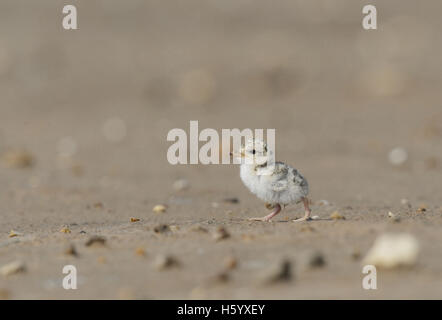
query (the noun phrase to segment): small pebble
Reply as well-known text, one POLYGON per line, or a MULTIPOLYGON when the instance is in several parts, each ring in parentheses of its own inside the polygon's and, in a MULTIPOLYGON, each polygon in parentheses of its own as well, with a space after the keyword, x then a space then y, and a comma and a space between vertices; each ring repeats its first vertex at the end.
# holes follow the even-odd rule
POLYGON ((89 238, 85 244, 87 246, 96 246, 94 245, 104 246, 106 242, 106 239, 104 237, 98 236, 93 236, 89 238))
POLYGON ((2 266, 0 269, 0 274, 4 276, 7 276, 15 274, 24 272, 26 271, 26 267, 23 261, 15 261, 13 262, 12 262, 2 266))
POLYGON ((172 256, 168 255, 160 255, 156 257, 154 262, 153 264, 156 270, 165 270, 170 268, 179 266, 179 261, 172 256))
POLYGON ((212 236, 215 241, 218 241, 229 238, 230 236, 230 235, 227 230, 223 227, 218 227, 215 231, 212 236))
POLYGON ((341 215, 338 211, 334 211, 330 216, 331 219, 336 220, 344 220, 345 218, 345 217, 341 215))
POLYGON ((154 206, 153 211, 155 213, 162 213, 166 212, 167 207, 164 205, 160 205, 162 204, 154 206))

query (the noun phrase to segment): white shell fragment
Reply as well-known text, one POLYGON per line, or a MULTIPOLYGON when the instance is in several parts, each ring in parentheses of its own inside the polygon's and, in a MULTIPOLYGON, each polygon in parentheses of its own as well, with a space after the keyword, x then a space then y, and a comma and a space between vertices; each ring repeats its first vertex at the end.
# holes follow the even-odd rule
POLYGON ((405 266, 413 266, 417 260, 419 249, 418 242, 415 237, 409 234, 385 234, 378 237, 372 247, 367 254, 363 261, 364 264, 370 264, 382 268, 390 269, 405 266))
POLYGON ((398 166, 403 164, 407 161, 408 157, 408 153, 407 152, 404 148, 400 147, 396 147, 389 152, 388 157, 389 160, 392 165, 394 165, 398 166))

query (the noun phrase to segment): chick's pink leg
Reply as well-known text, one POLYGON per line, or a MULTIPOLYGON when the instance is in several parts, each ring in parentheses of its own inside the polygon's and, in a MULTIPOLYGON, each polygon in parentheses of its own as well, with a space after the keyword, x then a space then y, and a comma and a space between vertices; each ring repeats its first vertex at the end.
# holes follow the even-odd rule
POLYGON ((310 216, 311 214, 311 209, 309 207, 309 200, 305 197, 304 196, 303 201, 305 209, 305 214, 303 218, 301 218, 293 220, 291 221, 298 222, 311 220, 310 216))
POLYGON ((257 218, 251 218, 248 220, 255 221, 263 221, 267 222, 271 220, 270 219, 277 215, 281 210, 281 207, 278 203, 275 207, 274 211, 273 211, 268 215, 263 217, 257 218))

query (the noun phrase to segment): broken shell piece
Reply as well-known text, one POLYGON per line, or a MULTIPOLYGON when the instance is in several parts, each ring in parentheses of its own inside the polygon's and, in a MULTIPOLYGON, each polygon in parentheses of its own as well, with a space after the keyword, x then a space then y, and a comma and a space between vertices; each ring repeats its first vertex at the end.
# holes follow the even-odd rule
POLYGON ((61 233, 67 233, 65 234, 70 233, 71 233, 71 230, 66 226, 61 229, 60 230, 61 233))
POLYGON ((156 213, 162 213, 166 212, 167 207, 164 205, 156 205, 155 207, 154 205, 153 212, 156 213))
POLYGON ((18 234, 13 230, 11 230, 8 236, 10 238, 18 236, 18 234))
POLYGON ((371 264, 381 268, 390 269, 405 266, 412 266, 416 263, 419 251, 419 246, 415 237, 409 234, 385 234, 380 236, 376 239, 374 244, 367 254, 363 261, 364 264, 371 264))
POLYGON ((220 227, 216 229, 212 236, 213 236, 214 240, 217 241, 218 241, 229 238, 230 236, 230 235, 227 230, 223 227, 220 227))
POLYGON ((290 281, 292 278, 292 265, 290 261, 285 259, 279 262, 263 272, 259 279, 262 284, 268 285, 277 283, 290 281))
POLYGON ((160 255, 156 257, 154 263, 153 262, 154 267, 158 270, 164 270, 173 267, 179 266, 179 261, 172 256, 166 255, 160 255))
POLYGON ((345 218, 345 217, 341 215, 338 211, 334 211, 330 216, 331 219, 336 220, 344 220, 345 218))
POLYGON ((8 276, 14 274, 24 272, 26 271, 26 267, 23 261, 15 261, 1 267, 0 270, 0 274, 4 276, 8 276))

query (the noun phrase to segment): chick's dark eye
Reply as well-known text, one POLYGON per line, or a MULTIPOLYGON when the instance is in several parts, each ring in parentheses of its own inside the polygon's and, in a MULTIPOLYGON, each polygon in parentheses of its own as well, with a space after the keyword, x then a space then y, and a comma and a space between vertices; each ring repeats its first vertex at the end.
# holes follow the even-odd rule
POLYGON ((252 151, 252 154, 255 154, 256 152, 256 150, 254 148, 252 151))

